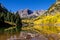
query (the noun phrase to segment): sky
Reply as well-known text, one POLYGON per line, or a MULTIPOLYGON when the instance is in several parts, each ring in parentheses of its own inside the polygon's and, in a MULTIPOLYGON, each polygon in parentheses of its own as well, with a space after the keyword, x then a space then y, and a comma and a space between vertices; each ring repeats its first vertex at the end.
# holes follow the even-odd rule
POLYGON ((35 10, 47 10, 52 4, 56 2, 56 0, 0 0, 0 4, 1 2, 9 11, 16 12, 18 10, 29 9, 34 11, 35 10))

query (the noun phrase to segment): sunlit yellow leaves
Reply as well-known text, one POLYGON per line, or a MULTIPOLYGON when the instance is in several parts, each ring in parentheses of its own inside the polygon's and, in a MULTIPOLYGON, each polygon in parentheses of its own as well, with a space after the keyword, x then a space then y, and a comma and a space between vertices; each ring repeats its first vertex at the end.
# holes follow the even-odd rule
POLYGON ((43 30, 47 30, 47 33, 49 29, 49 33, 51 30, 51 32, 55 32, 56 33, 58 29, 60 32, 60 15, 58 11, 57 13, 54 14, 56 15, 50 15, 43 17, 45 18, 39 19, 35 21, 34 22, 35 25, 34 26, 35 29, 40 30, 40 29, 43 30), (37 26, 36 27, 36 25, 37 25, 37 26))
POLYGON ((34 24, 40 24, 42 22, 41 18, 40 20, 34 21, 34 24))
MULTIPOLYGON (((57 33, 60 32, 60 13, 58 12, 53 15, 42 16, 42 19, 39 15, 39 17, 37 17, 35 21, 33 20, 24 20, 25 22, 30 23, 32 22, 34 25, 30 27, 31 26, 28 26, 22 29, 25 30, 29 30, 34 29, 34 32, 35 31, 39 33, 42 33, 42 34, 45 33, 49 34, 53 33, 57 33), (40 17, 41 19, 38 18, 40 17), (32 28, 31 29, 31 27, 32 27, 32 28), (40 31, 41 31, 42 32, 40 32, 40 31)), ((29 23, 29 25, 30 25, 30 24, 29 23)), ((32 31, 33 31, 33 30, 32 30, 32 31)))

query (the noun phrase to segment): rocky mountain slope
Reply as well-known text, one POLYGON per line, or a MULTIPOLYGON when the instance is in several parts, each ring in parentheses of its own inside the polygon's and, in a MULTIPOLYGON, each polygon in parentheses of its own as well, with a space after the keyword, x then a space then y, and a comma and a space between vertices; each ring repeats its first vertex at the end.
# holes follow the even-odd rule
POLYGON ((0 12, 2 12, 7 13, 9 11, 2 5, 4 4, 0 3, 0 12))
POLYGON ((50 15, 48 14, 52 15, 56 14, 54 13, 60 12, 60 0, 55 0, 57 1, 53 4, 52 5, 49 9, 47 9, 49 10, 44 13, 46 15, 50 15))

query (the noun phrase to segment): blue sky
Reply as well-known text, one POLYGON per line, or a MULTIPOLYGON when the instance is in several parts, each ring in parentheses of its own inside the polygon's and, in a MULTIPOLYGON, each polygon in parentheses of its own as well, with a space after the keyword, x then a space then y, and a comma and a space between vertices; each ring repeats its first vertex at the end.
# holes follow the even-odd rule
POLYGON ((43 9, 41 10, 46 10, 54 3, 55 3, 56 0, 0 0, 0 4, 1 3, 10 11, 11 9, 12 12, 16 12, 17 10, 26 9, 27 8, 31 10, 39 10, 43 9))

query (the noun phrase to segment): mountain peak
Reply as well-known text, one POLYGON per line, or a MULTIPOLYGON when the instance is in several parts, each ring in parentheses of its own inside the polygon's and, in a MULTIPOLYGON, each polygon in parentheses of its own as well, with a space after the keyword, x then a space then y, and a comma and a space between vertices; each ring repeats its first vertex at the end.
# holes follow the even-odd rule
POLYGON ((3 4, 1 3, 0 2, 0 7, 5 8, 3 4))
POLYGON ((1 2, 0 4, 0 12, 4 12, 4 13, 8 12, 8 11, 1 2))
POLYGON ((43 14, 45 11, 46 10, 39 10, 33 11, 29 9, 25 9, 23 10, 19 10, 18 13, 19 14, 21 18, 32 18, 30 17, 34 18, 38 16, 43 14))

